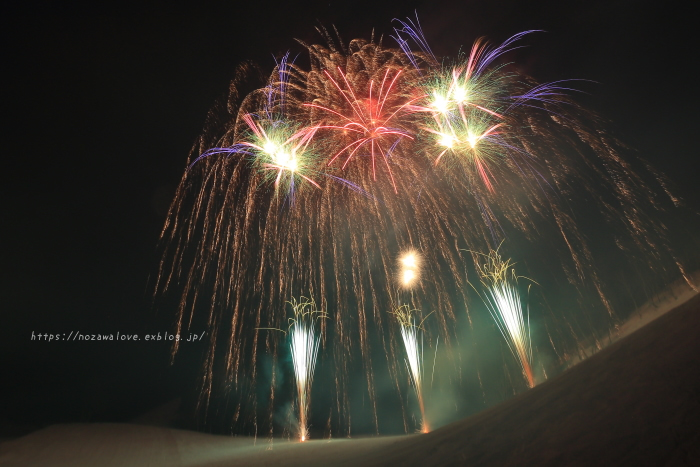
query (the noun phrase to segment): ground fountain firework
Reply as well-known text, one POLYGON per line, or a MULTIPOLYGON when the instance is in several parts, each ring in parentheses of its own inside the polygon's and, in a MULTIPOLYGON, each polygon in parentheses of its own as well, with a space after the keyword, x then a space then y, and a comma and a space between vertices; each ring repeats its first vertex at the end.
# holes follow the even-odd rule
POLYGON ((311 389, 316 363, 320 341, 320 336, 316 333, 315 321, 326 317, 324 312, 316 310, 314 301, 302 298, 299 302, 293 299, 290 303, 293 307, 294 317, 290 319, 289 337, 290 341, 290 350, 292 356, 297 393, 299 439, 303 442, 309 438, 308 429, 308 420, 311 389))
POLYGON ((289 346, 293 369, 294 380, 296 388, 297 423, 298 439, 303 442, 309 439, 309 428, 308 423, 311 391, 318 354, 319 347, 321 340, 316 328, 317 321, 327 318, 326 313, 317 309, 314 300, 302 296, 299 300, 292 298, 288 303, 292 309, 293 317, 288 319, 289 326, 287 331, 275 328, 261 328, 257 330, 273 330, 280 331, 286 334, 289 340, 289 346))
POLYGON ((402 305, 393 311, 401 328, 401 334, 406 354, 406 366, 409 373, 411 382, 414 388, 421 415, 421 432, 425 433, 429 433, 429 425, 426 417, 423 393, 423 330, 422 325, 424 320, 416 325, 414 313, 417 312, 406 305, 402 305))
POLYGON ((525 379, 530 388, 534 387, 535 381, 532 366, 533 360, 529 316, 529 309, 523 309, 524 305, 518 287, 518 277, 515 273, 514 265, 510 259, 503 260, 497 250, 493 250, 484 256, 484 261, 477 266, 483 290, 480 295, 497 325, 499 330, 506 341, 512 354, 519 362, 525 379))
POLYGON ((360 409, 371 414, 374 431, 380 431, 377 403, 377 378, 398 381, 401 347, 387 315, 396 287, 394 264, 398 254, 415 248, 421 252, 420 281, 411 281, 411 301, 416 308, 436 310, 429 329, 448 347, 456 343, 455 328, 463 318, 468 324, 467 336, 459 339, 466 346, 477 333, 467 295, 467 272, 480 263, 479 254, 464 251, 489 251, 508 237, 509 257, 543 246, 549 251, 527 263, 529 267, 550 271, 550 283, 573 290, 567 306, 572 309, 592 303, 581 316, 550 313, 539 316, 550 331, 551 352, 562 360, 583 336, 604 334, 615 321, 615 307, 598 272, 603 259, 650 268, 663 256, 678 266, 662 232, 644 212, 662 209, 662 200, 644 196, 657 191, 620 154, 620 146, 604 132, 595 116, 574 105, 562 83, 539 84, 504 60, 526 33, 518 34, 496 47, 479 40, 468 55, 448 60, 434 56, 416 22, 399 22, 394 36, 399 47, 386 47, 381 39, 354 39, 347 43, 321 29, 325 44, 302 44, 308 52, 308 66, 289 61, 289 53, 278 60, 270 76, 255 84, 256 68, 242 64, 226 101, 212 110, 204 133, 195 146, 163 229, 164 251, 157 287, 162 294, 173 290, 180 297, 176 331, 180 334, 195 323, 205 324, 210 340, 204 354, 198 411, 201 423, 216 429, 253 433, 274 431, 275 402, 278 380, 261 378, 261 353, 279 359, 280 345, 271 335, 258 332, 262 325, 285 326, 284 302, 303 293, 319 298, 319 305, 332 319, 318 321, 318 331, 333 362, 332 369, 316 375, 335 394, 327 423, 336 432, 349 433, 360 409), (596 248, 586 240, 592 226, 609 225, 614 234, 604 239, 606 248, 596 248), (585 209, 587 223, 574 221, 585 209), (260 395, 263 380, 269 388, 260 395))

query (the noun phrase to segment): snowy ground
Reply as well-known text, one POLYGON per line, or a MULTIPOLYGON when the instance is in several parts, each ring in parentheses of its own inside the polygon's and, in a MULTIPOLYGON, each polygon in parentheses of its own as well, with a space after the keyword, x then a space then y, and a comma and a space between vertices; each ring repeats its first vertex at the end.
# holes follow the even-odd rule
POLYGON ((700 297, 689 287, 677 283, 668 293, 647 304, 617 331, 614 343, 560 375, 497 406, 424 435, 323 440, 313 440, 306 443, 210 435, 173 429, 125 424, 83 424, 55 425, 18 439, 0 443, 0 466, 88 466, 208 466, 357 465, 364 467, 384 465, 426 466, 435 465, 700 465, 700 341, 697 337, 700 326, 700 297))

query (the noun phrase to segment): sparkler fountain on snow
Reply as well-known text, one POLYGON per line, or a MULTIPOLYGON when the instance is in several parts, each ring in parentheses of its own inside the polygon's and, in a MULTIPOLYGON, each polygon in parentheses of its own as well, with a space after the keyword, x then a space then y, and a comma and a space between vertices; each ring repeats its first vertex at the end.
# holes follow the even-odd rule
MULTIPOLYGON (((418 401, 421 414, 421 432, 427 433, 429 428, 425 414, 423 391, 423 333, 422 322, 416 325, 413 313, 417 310, 413 310, 407 305, 400 305, 393 312, 399 323, 403 342, 406 353, 406 364, 418 401)), ((399 259, 399 282, 402 288, 410 289, 416 286, 420 278, 421 256, 416 250, 412 249, 402 254, 399 259)))
MULTIPOLYGON (((286 333, 289 339, 290 351, 293 364, 297 398, 298 420, 298 435, 301 442, 306 441, 309 437, 308 422, 311 390, 317 359, 319 346, 321 338, 315 325, 317 320, 327 318, 326 313, 316 309, 315 301, 302 296, 298 301, 294 298, 287 303, 292 307, 293 317, 289 318, 289 327, 286 333)), ((280 330, 275 328, 258 328, 270 330, 280 330)))
POLYGON ((526 316, 524 316, 523 305, 518 288, 518 277, 515 273, 514 265, 510 259, 503 260, 497 250, 491 250, 488 255, 483 255, 486 259, 482 264, 476 263, 481 282, 485 289, 482 299, 507 343, 514 357, 519 361, 523 375, 529 387, 534 387, 535 383, 532 367, 532 350, 529 317, 529 308, 526 308, 526 316))
POLYGON ((308 418, 311 388, 317 357, 320 338, 315 328, 315 320, 326 317, 324 312, 316 310, 315 303, 302 297, 299 302, 294 299, 290 302, 293 308, 294 318, 290 318, 290 348, 292 356, 297 390, 297 398, 299 418, 299 437, 302 442, 308 439, 308 418))
POLYGON ((418 402, 421 414, 421 432, 425 433, 429 433, 429 426, 426 418, 423 394, 423 332, 422 323, 416 324, 413 314, 417 310, 413 310, 407 305, 402 305, 392 312, 396 317, 400 325, 402 338, 406 353, 406 365, 418 402))

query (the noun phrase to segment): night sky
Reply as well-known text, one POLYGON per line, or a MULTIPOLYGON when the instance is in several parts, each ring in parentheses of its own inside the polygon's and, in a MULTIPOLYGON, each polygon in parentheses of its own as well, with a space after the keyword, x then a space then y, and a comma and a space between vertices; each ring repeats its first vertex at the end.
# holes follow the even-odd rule
MULTIPOLYGON (((344 38, 369 37, 373 27, 391 47, 391 19, 417 15, 436 54, 453 56, 482 35, 496 43, 529 28, 547 31, 528 36, 513 57, 525 71, 539 80, 586 79, 573 86, 583 91, 574 98, 612 122, 609 130, 676 183, 675 190, 695 212, 700 203, 697 187, 697 97, 695 25, 686 11, 632 1, 454 2, 428 1, 310 2, 303 5, 229 1, 216 8, 201 8, 193 2, 174 2, 169 7, 110 8, 97 3, 90 7, 68 7, 31 2, 15 9, 3 7, 3 203, 0 359, 2 394, 0 405, 0 437, 56 422, 89 421, 127 421, 175 397, 186 396, 195 388, 197 344, 191 344, 175 367, 168 366, 169 345, 164 342, 45 342, 31 339, 33 333, 168 333, 176 311, 168 300, 152 300, 152 278, 159 262, 158 238, 170 200, 184 170, 189 150, 201 131, 207 111, 225 94, 236 67, 243 60, 252 60, 269 72, 275 55, 305 53, 293 37, 309 42, 322 41, 313 26, 335 24, 344 38)), ((688 216, 687 229, 698 228, 697 216, 688 216)))

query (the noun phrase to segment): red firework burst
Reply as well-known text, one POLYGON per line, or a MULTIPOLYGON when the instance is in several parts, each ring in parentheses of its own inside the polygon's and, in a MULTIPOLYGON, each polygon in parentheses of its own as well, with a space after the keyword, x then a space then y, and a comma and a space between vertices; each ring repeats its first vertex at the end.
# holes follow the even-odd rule
POLYGON ((412 133, 399 123, 402 115, 410 111, 411 104, 422 97, 406 98, 397 92, 397 82, 402 73, 401 69, 396 70, 392 77, 392 68, 387 67, 377 91, 375 79, 370 80, 364 94, 355 89, 345 73, 338 66, 337 70, 342 82, 343 86, 325 69, 324 74, 341 96, 343 104, 336 110, 318 104, 305 104, 306 106, 318 108, 327 114, 327 124, 318 125, 319 129, 323 128, 341 131, 352 140, 331 157, 328 163, 329 166, 344 153, 348 155, 342 166, 343 170, 362 149, 368 150, 372 163, 372 177, 376 182, 376 160, 380 156, 385 164, 395 192, 398 192, 390 164, 391 153, 404 138, 414 140, 412 133))

